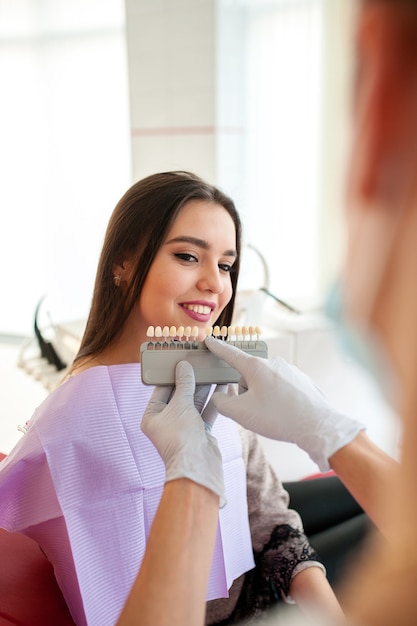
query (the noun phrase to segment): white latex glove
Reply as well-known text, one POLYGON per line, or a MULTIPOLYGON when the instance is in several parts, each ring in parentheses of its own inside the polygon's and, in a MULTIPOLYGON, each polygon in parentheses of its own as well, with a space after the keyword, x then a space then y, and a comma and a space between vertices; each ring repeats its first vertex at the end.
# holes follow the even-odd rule
POLYGON ((330 467, 328 460, 335 452, 352 441, 365 426, 357 421, 340 413, 332 407, 312 380, 298 369, 279 357, 267 359, 252 356, 220 340, 209 337, 205 340, 208 349, 243 375, 239 382, 239 393, 230 386, 228 394, 214 393, 210 401, 220 413, 233 419, 244 427, 268 438, 294 443, 307 452, 311 458, 319 467, 321 471, 328 471, 330 467))
POLYGON ((187 362, 183 361, 177 364, 175 372, 175 389, 171 386, 156 387, 142 419, 142 430, 156 447, 166 466, 166 482, 180 478, 187 478, 206 487, 218 495, 220 499, 220 507, 225 505, 222 457, 215 438, 209 432, 218 412, 209 401, 201 416, 200 412, 206 402, 211 386, 199 386, 195 397, 195 380, 192 366, 187 362), (207 416, 207 423, 203 421, 207 416))
MULTIPOLYGON (((211 400, 207 403, 207 399, 213 385, 201 385, 203 384, 195 386, 194 400, 194 404, 196 408, 201 415, 203 419, 205 427, 211 432, 213 426, 218 415, 218 411, 211 402, 211 400)), ((219 384, 215 386, 215 391, 221 391, 226 392, 229 385, 219 384)))

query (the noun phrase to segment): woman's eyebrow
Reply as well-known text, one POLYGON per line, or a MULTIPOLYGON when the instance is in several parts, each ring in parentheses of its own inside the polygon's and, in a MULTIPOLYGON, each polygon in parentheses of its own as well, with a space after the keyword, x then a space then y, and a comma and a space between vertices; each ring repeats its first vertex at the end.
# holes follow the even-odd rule
MULTIPOLYGON (((203 249, 208 250, 210 247, 209 243, 205 240, 191 236, 181 235, 183 236, 178 236, 171 239, 165 242, 165 244, 180 243, 190 243, 195 245, 203 249)), ((231 249, 225 251, 223 255, 228 256, 237 257, 237 253, 236 250, 231 249)))

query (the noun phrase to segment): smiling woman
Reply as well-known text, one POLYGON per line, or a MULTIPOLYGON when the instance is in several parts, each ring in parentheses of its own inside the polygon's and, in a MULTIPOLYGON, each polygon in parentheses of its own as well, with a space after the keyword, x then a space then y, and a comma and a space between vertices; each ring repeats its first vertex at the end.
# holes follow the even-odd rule
MULTIPOLYGON (((229 326, 232 319, 241 247, 241 225, 233 201, 219 190, 188 172, 168 172, 150 176, 134 184, 119 201, 110 219, 99 261, 91 309, 81 347, 67 378, 36 411, 23 438, 3 464, 0 473, 0 526, 23 532, 39 543, 51 562, 76 624, 108 626, 115 624, 143 558, 153 520, 160 501, 166 478, 164 461, 139 425, 154 388, 141 384, 140 345, 147 340, 147 326, 157 324, 167 328, 194 325, 204 337, 207 325, 229 326), (36 506, 27 507, 28 493, 36 506)), ((256 436, 238 427, 236 423, 216 414, 207 423, 220 448, 222 482, 218 527, 207 590, 207 624, 230 623, 257 614, 282 598, 287 599, 301 589, 320 588, 326 603, 332 595, 317 556, 304 535, 299 515, 288 509, 288 496, 267 462, 256 436)), ((212 390, 208 386, 196 390, 195 405, 200 414, 212 390)), ((200 466, 206 461, 197 454, 200 466)), ((301 601, 304 592, 293 596, 301 601)))
POLYGON ((237 256, 235 227, 232 217, 220 204, 202 200, 191 200, 182 208, 165 241, 156 255, 143 287, 139 307, 138 324, 142 338, 146 333, 146 328, 153 323, 162 326, 168 323, 178 326, 186 325, 192 322, 200 324, 200 341, 204 336, 205 327, 214 323, 218 318, 232 297, 231 271, 237 256))
POLYGON ((200 321, 202 331, 209 324, 227 325, 231 323, 238 275, 241 244, 241 224, 234 202, 218 189, 185 172, 168 172, 150 176, 133 185, 119 201, 109 222, 98 268, 91 311, 76 362, 77 371, 90 363, 88 357, 107 363, 135 362, 139 361, 139 346, 145 339, 148 325, 186 325, 192 317, 196 322, 200 321), (199 320, 194 317, 201 315, 194 307, 208 306, 210 310, 199 320), (119 285, 115 290, 115 276, 119 285))

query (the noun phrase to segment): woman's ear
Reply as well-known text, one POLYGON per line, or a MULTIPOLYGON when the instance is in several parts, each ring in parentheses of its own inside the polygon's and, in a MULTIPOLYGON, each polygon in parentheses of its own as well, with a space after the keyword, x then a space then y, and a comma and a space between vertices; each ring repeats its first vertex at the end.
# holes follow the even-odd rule
POLYGON ((113 264, 113 279, 117 287, 123 281, 128 280, 130 272, 130 267, 131 265, 129 260, 124 260, 120 262, 113 264))
POLYGON ((400 202, 407 186, 406 177, 415 166, 410 160, 412 147, 417 129, 417 117, 414 106, 417 81, 417 72, 407 56, 409 51, 404 42, 405 15, 389 3, 368 3, 360 12, 358 17, 357 46, 358 63, 356 80, 353 147, 355 158, 352 162, 350 181, 353 193, 367 206, 395 206, 400 202))

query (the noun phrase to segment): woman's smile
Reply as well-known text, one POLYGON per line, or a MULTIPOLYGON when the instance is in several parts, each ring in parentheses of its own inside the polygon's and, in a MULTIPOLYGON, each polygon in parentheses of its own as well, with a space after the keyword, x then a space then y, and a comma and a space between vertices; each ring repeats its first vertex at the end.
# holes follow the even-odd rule
POLYGON ((216 307, 215 303, 211 303, 195 301, 195 302, 180 303, 181 307, 188 316, 192 319, 207 324, 210 320, 213 311, 216 307))

